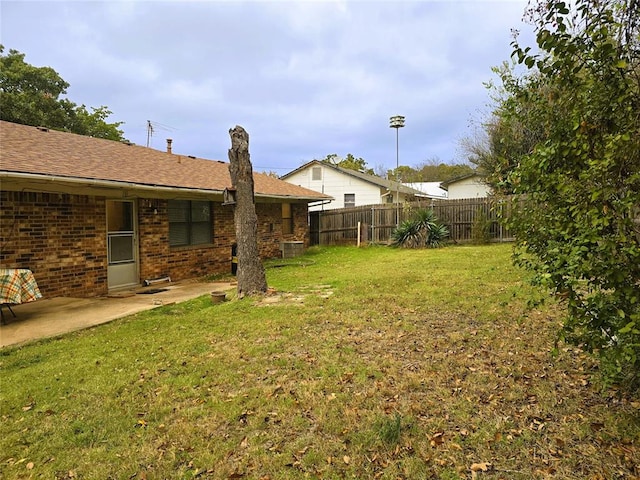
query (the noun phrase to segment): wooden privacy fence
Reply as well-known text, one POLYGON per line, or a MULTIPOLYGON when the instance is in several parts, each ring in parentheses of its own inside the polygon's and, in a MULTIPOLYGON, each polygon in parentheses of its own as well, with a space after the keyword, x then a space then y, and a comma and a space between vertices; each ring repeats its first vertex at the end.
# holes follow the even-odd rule
POLYGON ((497 242, 513 240, 512 236, 498 220, 500 216, 509 214, 512 200, 509 196, 501 198, 488 197, 482 198, 445 200, 435 199, 401 204, 399 208, 394 204, 380 204, 323 211, 310 212, 310 224, 311 244, 316 245, 339 245, 356 244, 360 238, 360 243, 389 244, 392 232, 398 223, 411 218, 414 211, 421 208, 432 209, 439 221, 448 227, 451 241, 458 242, 488 241, 497 242), (360 237, 358 237, 358 227, 360 227, 360 237))

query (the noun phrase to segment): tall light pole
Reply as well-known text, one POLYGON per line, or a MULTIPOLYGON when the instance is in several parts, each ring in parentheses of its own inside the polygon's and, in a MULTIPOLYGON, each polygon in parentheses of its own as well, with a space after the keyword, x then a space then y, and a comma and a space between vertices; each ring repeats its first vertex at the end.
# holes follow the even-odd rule
POLYGON ((397 115, 390 117, 390 128, 396 128, 396 181, 397 185, 396 198, 396 226, 399 227, 400 212, 399 193, 400 189, 399 172, 399 136, 398 132, 400 128, 404 127, 405 117, 400 115, 397 115))

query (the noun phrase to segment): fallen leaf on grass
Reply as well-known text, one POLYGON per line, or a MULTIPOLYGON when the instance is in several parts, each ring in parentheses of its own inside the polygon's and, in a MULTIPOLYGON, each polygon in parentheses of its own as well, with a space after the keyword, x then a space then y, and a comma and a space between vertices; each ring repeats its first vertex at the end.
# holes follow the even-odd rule
POLYGON ((552 467, 547 467, 549 468, 540 469, 536 469, 534 473, 537 475, 546 476, 548 476, 555 475, 556 471, 556 469, 552 467))
POLYGON ((346 455, 343 458, 344 463, 348 465, 350 462, 350 457, 346 455))
POLYGON ((249 446, 248 439, 246 436, 245 436, 241 442, 239 447, 246 448, 249 446))
POLYGON ((341 379, 342 383, 348 383, 352 381, 354 376, 354 373, 352 372, 345 372, 344 374, 343 372, 341 379))
POLYGON ((488 471, 491 466, 491 463, 484 462, 482 463, 473 463, 470 468, 471 472, 476 472, 480 471, 484 472, 488 471))
POLYGON ((444 442, 444 432, 437 432, 432 436, 430 440, 430 444, 432 447, 436 447, 443 444, 444 442))
POLYGON ((269 398, 275 396, 284 392, 284 389, 282 385, 277 385, 271 393, 266 396, 269 398))

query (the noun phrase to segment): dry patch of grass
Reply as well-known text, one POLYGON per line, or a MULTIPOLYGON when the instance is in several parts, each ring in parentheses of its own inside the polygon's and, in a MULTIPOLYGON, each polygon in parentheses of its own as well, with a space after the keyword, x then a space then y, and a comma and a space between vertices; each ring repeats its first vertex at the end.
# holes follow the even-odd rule
POLYGON ((333 293, 331 285, 305 285, 293 291, 280 292, 272 288, 263 296, 257 297, 254 305, 261 306, 266 306, 278 304, 284 304, 303 305, 307 297, 314 296, 323 299, 329 298, 333 293))
POLYGON ((278 301, 247 299, 212 306, 208 298, 163 308, 52 341, 0 352, 2 374, 0 444, 0 472, 4 478, 58 478, 365 479, 637 479, 640 475, 639 404, 612 391, 603 394, 593 384, 594 362, 578 349, 561 344, 557 357, 551 353, 561 314, 555 305, 527 309, 532 294, 519 271, 510 266, 507 245, 415 251, 380 248, 311 250, 303 264, 267 270, 278 301))

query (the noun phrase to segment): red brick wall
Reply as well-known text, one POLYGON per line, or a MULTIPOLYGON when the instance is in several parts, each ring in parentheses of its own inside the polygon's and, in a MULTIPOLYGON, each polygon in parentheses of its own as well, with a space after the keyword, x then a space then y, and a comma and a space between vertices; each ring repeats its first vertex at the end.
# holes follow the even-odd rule
POLYGON ((231 266, 231 246, 235 237, 233 223, 233 216, 230 208, 217 203, 213 203, 213 243, 199 246, 177 247, 169 247, 168 201, 164 200, 155 200, 141 199, 139 203, 139 249, 141 282, 145 280, 168 276, 174 281, 217 273, 230 272, 231 266))
POLYGON ((107 293, 106 214, 104 198, 51 193, 2 192, 0 194, 0 265, 4 268, 28 268, 32 270, 44 297, 62 296, 93 296, 107 293))
POLYGON ((295 241, 303 241, 305 249, 309 246, 310 238, 308 219, 308 207, 306 203, 300 204, 292 204, 292 212, 294 219, 294 231, 293 235, 287 235, 284 240, 295 241))
MULTIPOLYGON (((4 268, 30 268, 33 272, 44 297, 67 296, 86 297, 106 294, 108 290, 107 281, 106 210, 105 198, 52 193, 2 192, 0 194, 0 265, 4 268)), ((231 246, 235 239, 232 207, 213 203, 213 243, 209 245, 185 247, 169 247, 168 201, 155 199, 140 199, 137 204, 138 214, 140 281, 167 276, 175 281, 219 273, 228 273, 231 269, 231 246)), ((293 204, 294 234, 282 235, 282 208, 280 203, 257 204, 259 252, 264 259, 281 256, 280 245, 283 240, 309 241, 306 204, 293 204)))
MULTIPOLYGON (((170 276, 173 281, 213 274, 229 273, 231 269, 231 246, 235 241, 235 230, 232 207, 223 206, 219 203, 213 203, 213 243, 208 245, 181 247, 170 247, 168 242, 169 230, 167 211, 168 202, 164 200, 140 200, 139 205, 140 262, 141 280, 170 276)), ((292 210, 294 217, 294 233, 290 235, 282 235, 282 208, 280 203, 255 205, 258 218, 258 241, 259 251, 262 259, 281 257, 280 244, 282 240, 301 240, 308 246, 307 204, 294 204, 292 210)))

